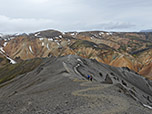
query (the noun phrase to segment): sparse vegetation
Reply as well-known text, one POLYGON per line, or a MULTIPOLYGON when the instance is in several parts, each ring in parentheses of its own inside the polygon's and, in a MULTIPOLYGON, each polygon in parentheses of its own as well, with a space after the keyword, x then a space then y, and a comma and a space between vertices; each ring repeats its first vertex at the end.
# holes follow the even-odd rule
POLYGON ((80 48, 85 47, 95 47, 93 46, 97 44, 94 43, 86 40, 77 40, 76 42, 71 45, 72 50, 73 49, 78 48, 82 47, 80 48))
POLYGON ((0 84, 12 79, 19 75, 30 72, 31 71, 37 67, 42 61, 42 59, 36 58, 37 59, 26 60, 16 64, 10 64, 6 65, 1 68, 0 69, 0 84))

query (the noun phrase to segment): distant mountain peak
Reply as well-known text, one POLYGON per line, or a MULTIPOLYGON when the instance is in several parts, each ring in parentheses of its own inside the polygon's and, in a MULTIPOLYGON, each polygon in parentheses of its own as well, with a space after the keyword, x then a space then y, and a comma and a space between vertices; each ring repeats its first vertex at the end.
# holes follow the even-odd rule
POLYGON ((152 29, 147 29, 146 30, 142 30, 139 32, 152 32, 152 29))

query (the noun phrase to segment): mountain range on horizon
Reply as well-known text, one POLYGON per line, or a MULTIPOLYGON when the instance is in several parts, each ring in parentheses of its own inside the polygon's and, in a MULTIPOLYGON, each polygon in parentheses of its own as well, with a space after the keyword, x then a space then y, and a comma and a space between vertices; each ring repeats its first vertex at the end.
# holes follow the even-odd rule
POLYGON ((147 29, 146 30, 142 30, 139 32, 152 32, 152 29, 147 29))
POLYGON ((109 32, 113 32, 117 33, 115 32, 120 33, 133 33, 148 32, 152 32, 152 29, 148 29, 138 30, 140 31, 136 30, 128 31, 124 31, 110 30, 103 30, 99 29, 87 30, 74 30, 70 31, 72 30, 68 31, 61 30, 55 29, 50 29, 52 28, 48 29, 36 30, 35 31, 29 32, 9 32, 11 33, 3 32, 5 33, 1 32, 0 33, 0 37, 13 36, 23 35, 27 35, 32 34, 38 31, 45 31, 52 30, 59 31, 63 33, 66 32, 64 33, 68 32, 66 33, 71 32, 88 32, 91 31, 89 32, 94 31, 100 31, 109 32))
POLYGON ((116 113, 121 114, 127 113, 132 114, 151 114, 152 104, 152 32, 144 33, 146 32, 116 32, 96 31, 74 32, 62 32, 55 30, 47 30, 43 31, 39 31, 34 33, 27 34, 1 35, 0 40, 0 113, 3 114, 13 113, 20 114, 26 114, 30 113, 35 114, 39 113, 52 114, 99 114, 103 113, 114 114, 116 113), (92 77, 92 81, 88 76, 88 75, 92 77))
MULTIPOLYGON (((75 32, 66 32, 64 33, 59 31, 53 30, 44 30, 46 31, 41 31, 33 33, 27 34, 6 35, 6 36, 0 38, 0 46, 1 46, 0 50, 1 56, 3 56, 11 61, 11 63, 15 63, 15 61, 19 61, 24 60, 40 57, 59 56, 63 56, 71 54, 72 55, 76 55, 87 58, 95 59, 100 62, 114 66, 119 67, 127 67, 132 70, 133 70, 146 77, 151 78, 152 76, 152 71, 151 73, 152 65, 152 33, 145 33, 141 32, 137 33, 127 32, 113 32, 97 31, 75 32)), ((3 62, 0 63, 1 64, 3 64, 3 62)))

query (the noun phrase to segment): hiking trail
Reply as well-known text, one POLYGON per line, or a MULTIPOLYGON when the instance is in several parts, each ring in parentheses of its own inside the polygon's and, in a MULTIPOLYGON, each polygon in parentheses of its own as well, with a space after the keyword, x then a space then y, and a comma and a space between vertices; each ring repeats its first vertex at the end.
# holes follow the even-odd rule
POLYGON ((79 82, 83 82, 79 85, 85 87, 89 87, 84 89, 74 91, 73 90, 72 95, 77 96, 86 97, 90 99, 90 104, 89 102, 88 105, 88 107, 92 107, 88 109, 87 108, 87 112, 86 111, 84 107, 80 108, 80 112, 86 113, 91 113, 90 114, 96 111, 97 112, 100 114, 102 113, 103 114, 111 114, 121 112, 127 110, 129 107, 129 102, 121 97, 117 96, 111 95, 108 93, 104 94, 106 93, 100 93, 101 91, 109 88, 115 86, 111 84, 104 84, 92 82, 84 80, 80 80, 76 79, 72 81, 79 82), (110 104, 106 106, 103 105, 102 101, 105 102, 109 102, 110 104), (94 102, 91 103, 91 101, 92 101, 94 102))

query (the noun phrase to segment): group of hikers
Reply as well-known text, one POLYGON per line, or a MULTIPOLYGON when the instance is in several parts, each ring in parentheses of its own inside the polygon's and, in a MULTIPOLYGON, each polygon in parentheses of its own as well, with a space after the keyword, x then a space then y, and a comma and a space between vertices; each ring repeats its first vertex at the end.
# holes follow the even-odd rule
POLYGON ((88 80, 92 81, 93 78, 92 75, 88 75, 87 79, 88 77, 88 80))

